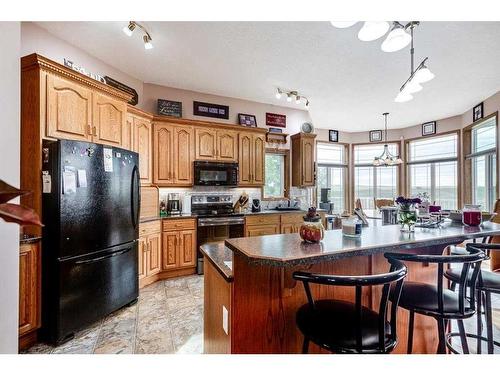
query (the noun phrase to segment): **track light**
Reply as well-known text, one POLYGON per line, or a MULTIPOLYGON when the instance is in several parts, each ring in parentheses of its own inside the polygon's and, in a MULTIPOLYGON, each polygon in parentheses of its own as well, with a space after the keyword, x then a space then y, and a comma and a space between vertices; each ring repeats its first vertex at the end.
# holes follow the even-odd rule
POLYGON ((128 26, 123 27, 123 29, 122 29, 125 34, 130 37, 130 35, 131 37, 136 26, 135 22, 131 21, 130 21, 128 25, 128 26))
POLYGON ((301 97, 297 95, 295 101, 296 104, 300 104, 301 102, 301 97))
POLYGON ((148 50, 153 48, 152 40, 150 36, 149 35, 145 35, 143 37, 144 43, 144 47, 147 51, 148 50))
POLYGON ((276 99, 281 99, 282 93, 282 91, 278 88, 276 93, 275 95, 276 99))
POLYGON ((358 38, 362 41, 372 41, 377 39, 381 37, 386 34, 389 29, 390 25, 387 21, 376 22, 366 21, 363 26, 358 33, 358 38))
POLYGON ((287 102, 291 102, 292 100, 292 95, 293 94, 289 93, 288 92, 286 100, 287 102))
POLYGON ((305 105, 306 109, 309 109, 310 104, 308 100, 307 99, 305 105))
POLYGON ((381 46, 382 51, 387 52, 394 52, 399 50, 407 46, 411 42, 412 38, 406 31, 403 25, 396 21, 393 24, 393 28, 387 36, 381 46))
POLYGON ((352 26, 358 22, 359 21, 330 21, 331 25, 337 28, 348 28, 352 26))
POLYGON ((295 100, 295 104, 302 104, 305 100, 305 104, 306 110, 309 106, 309 102, 308 98, 304 96, 299 94, 298 91, 294 90, 284 90, 280 88, 277 88, 276 91, 275 95, 276 99, 281 99, 282 96, 285 95, 286 100, 289 104, 290 103, 295 100))
POLYGON ((413 78, 416 82, 420 83, 424 83, 429 81, 433 79, 435 76, 429 69, 425 64, 422 64, 422 68, 418 69, 413 78))

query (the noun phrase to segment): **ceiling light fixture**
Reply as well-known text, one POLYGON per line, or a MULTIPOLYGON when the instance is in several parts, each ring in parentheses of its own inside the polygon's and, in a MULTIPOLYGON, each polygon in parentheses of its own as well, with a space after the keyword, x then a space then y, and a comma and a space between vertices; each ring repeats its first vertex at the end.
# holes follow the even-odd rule
POLYGON ((432 80, 435 76, 426 65, 428 58, 427 56, 418 66, 415 70, 414 65, 414 28, 419 25, 419 21, 412 21, 404 27, 410 29, 410 41, 411 45, 410 52, 410 75, 409 77, 400 88, 400 91, 396 97, 394 102, 402 103, 413 99, 412 93, 413 94, 422 90, 422 83, 432 80))
POLYGON ((348 28, 352 26, 358 22, 359 21, 330 21, 331 25, 337 28, 348 28))
POLYGON ((384 144, 384 148, 382 153, 379 157, 375 157, 372 164, 375 166, 390 166, 402 164, 403 162, 399 155, 393 155, 389 150, 387 142, 387 116, 390 114, 386 112, 387 113, 383 113, 385 123, 384 140, 387 144, 384 144))
MULTIPOLYGON (((404 48, 411 42, 412 36, 405 31, 411 25, 415 22, 411 22, 404 26, 397 21, 393 21, 393 26, 391 30, 384 41, 381 46, 382 51, 387 52, 394 52, 404 48)), ((415 23, 418 25, 418 22, 415 23)))
POLYGON ((128 36, 132 36, 133 33, 136 28, 137 27, 141 29, 144 33, 143 38, 144 43, 144 47, 146 50, 153 49, 152 38, 151 36, 144 26, 134 21, 129 21, 129 22, 128 26, 123 27, 122 31, 128 36))
POLYGON ((363 26, 358 33, 358 38, 362 41, 372 41, 377 39, 381 37, 386 34, 389 29, 390 25, 387 21, 376 22, 370 21, 366 21, 363 26))
POLYGON ((276 91, 275 95, 276 99, 281 99, 284 94, 286 98, 286 101, 290 103, 293 99, 295 102, 295 104, 300 104, 304 102, 305 100, 305 105, 306 109, 308 109, 310 104, 308 98, 304 96, 299 94, 298 91, 294 90, 284 90, 280 88, 277 88, 276 91))

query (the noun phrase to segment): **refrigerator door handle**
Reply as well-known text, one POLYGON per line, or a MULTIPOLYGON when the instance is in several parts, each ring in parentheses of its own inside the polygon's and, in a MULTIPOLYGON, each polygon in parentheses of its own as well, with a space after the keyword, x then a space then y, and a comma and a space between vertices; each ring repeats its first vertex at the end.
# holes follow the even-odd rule
POLYGON ((118 251, 108 255, 95 258, 87 260, 80 261, 76 261, 75 264, 88 264, 97 262, 102 260, 105 259, 120 255, 121 255, 131 250, 128 248, 121 251, 118 251))
POLYGON ((139 219, 140 195, 139 178, 138 169, 135 165, 132 172, 131 185, 132 183, 131 190, 131 202, 132 208, 131 212, 132 216, 132 221, 134 228, 137 228, 138 223, 139 219))

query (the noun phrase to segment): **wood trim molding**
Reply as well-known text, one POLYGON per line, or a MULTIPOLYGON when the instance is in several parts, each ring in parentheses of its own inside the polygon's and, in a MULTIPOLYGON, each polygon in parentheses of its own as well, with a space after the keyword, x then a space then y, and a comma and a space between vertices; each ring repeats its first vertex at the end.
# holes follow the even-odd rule
POLYGON ((78 82, 82 84, 101 91, 115 98, 128 102, 132 97, 131 95, 100 82, 78 72, 68 68, 63 65, 58 63, 38 54, 34 53, 29 55, 28 55, 21 58, 21 71, 25 71, 38 68, 43 71, 47 72, 78 82))
MULTIPOLYGON (((249 127, 244 126, 235 124, 230 124, 207 121, 194 120, 190 119, 179 118, 166 116, 156 115, 152 116, 154 123, 165 123, 177 125, 185 125, 203 127, 209 127, 218 129, 233 130, 240 132, 251 132, 265 134, 267 133, 267 129, 263 128, 249 127)), ((134 108, 134 110, 141 111, 139 110, 134 108)))

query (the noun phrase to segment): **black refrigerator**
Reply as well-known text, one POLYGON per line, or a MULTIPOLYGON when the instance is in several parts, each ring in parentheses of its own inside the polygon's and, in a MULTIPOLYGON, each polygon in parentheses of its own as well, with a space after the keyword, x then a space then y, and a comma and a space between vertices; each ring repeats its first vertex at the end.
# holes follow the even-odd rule
POLYGON ((138 272, 137 253, 140 198, 138 162, 138 154, 127 150, 93 143, 65 140, 43 141, 42 158, 42 213, 44 222, 42 245, 42 311, 44 340, 59 344, 71 338, 75 331, 138 299, 138 272))

